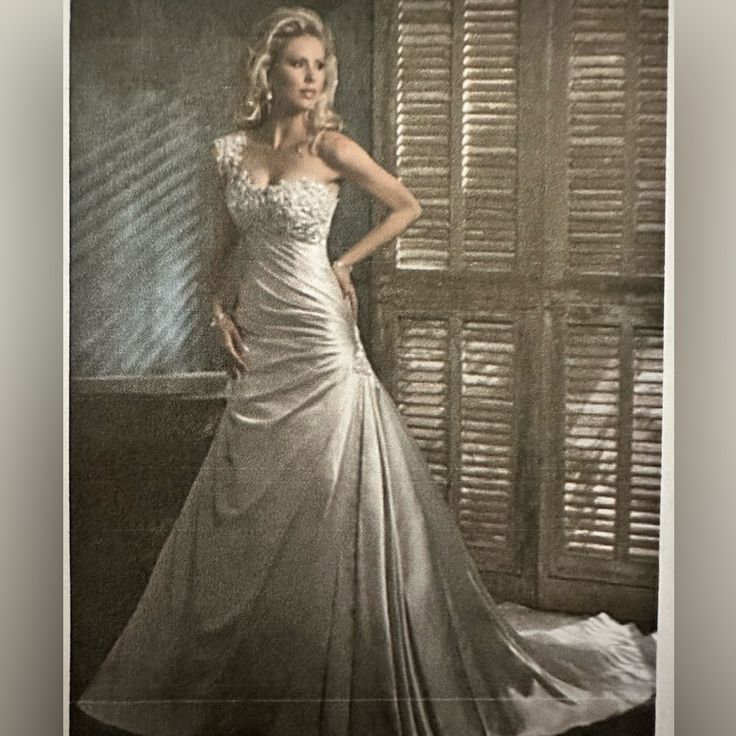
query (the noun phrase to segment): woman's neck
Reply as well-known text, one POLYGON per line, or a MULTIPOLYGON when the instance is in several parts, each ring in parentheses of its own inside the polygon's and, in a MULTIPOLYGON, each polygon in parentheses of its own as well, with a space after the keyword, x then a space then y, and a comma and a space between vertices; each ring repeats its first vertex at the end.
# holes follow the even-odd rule
POLYGON ((307 115, 302 111, 292 114, 271 115, 261 127, 260 131, 263 142, 274 150, 279 150, 285 147, 303 142, 308 138, 307 115))

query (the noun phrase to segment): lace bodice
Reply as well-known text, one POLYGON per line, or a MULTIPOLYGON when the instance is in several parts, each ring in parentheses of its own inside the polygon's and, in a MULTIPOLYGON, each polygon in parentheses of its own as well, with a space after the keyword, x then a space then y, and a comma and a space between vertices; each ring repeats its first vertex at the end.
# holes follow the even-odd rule
POLYGON ((219 172, 226 185, 225 193, 227 207, 238 229, 245 235, 255 227, 260 236, 268 235, 281 241, 285 239, 302 242, 325 243, 331 222, 339 197, 324 184, 306 177, 282 180, 264 187, 257 186, 244 166, 242 152, 247 140, 245 131, 237 131, 214 140, 214 154, 219 172))

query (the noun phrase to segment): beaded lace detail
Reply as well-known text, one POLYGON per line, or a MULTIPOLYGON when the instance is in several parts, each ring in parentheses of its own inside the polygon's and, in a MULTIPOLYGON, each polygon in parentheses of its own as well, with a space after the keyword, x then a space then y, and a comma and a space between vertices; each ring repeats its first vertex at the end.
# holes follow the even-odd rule
POLYGON ((332 219, 339 197, 324 183, 305 177, 287 179, 262 187, 255 184, 250 174, 243 165, 242 151, 247 139, 244 132, 238 131, 213 141, 219 174, 226 181, 226 203, 236 225, 244 231, 256 226, 259 230, 267 232, 280 239, 293 238, 301 242, 306 241, 315 242, 326 241, 332 219))

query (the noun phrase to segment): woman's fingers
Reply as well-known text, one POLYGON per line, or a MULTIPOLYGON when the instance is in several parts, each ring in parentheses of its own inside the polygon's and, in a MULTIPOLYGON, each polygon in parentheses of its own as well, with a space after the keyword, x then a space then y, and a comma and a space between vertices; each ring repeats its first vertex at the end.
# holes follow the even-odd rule
POLYGON ((239 378, 242 373, 247 367, 246 360, 248 356, 248 349, 245 344, 238 326, 229 317, 221 321, 220 325, 220 329, 222 344, 225 349, 232 359, 226 367, 228 374, 234 378, 239 378))
POLYGON ((245 360, 247 349, 239 338, 234 338, 232 334, 228 332, 225 336, 225 346, 228 351, 233 357, 239 365, 245 368, 246 366, 245 360), (237 348, 236 345, 236 339, 237 341, 237 348))
POLYGON ((234 347, 243 359, 247 358, 248 349, 245 345, 244 341, 240 335, 236 333, 233 339, 233 345, 234 347))
POLYGON ((349 300, 351 309, 354 319, 357 319, 358 313, 358 308, 357 293, 354 287, 351 286, 348 295, 349 300))
POLYGON ((348 276, 344 290, 344 294, 348 301, 354 319, 357 319, 358 304, 357 297, 357 293, 352 281, 348 276))
POLYGON ((354 319, 357 319, 358 305, 357 294, 350 274, 345 272, 338 268, 335 272, 341 289, 343 293, 344 298, 348 300, 349 306, 354 319))
POLYGON ((230 352, 231 354, 238 364, 244 368, 246 367, 245 355, 239 353, 237 349, 231 347, 230 352))

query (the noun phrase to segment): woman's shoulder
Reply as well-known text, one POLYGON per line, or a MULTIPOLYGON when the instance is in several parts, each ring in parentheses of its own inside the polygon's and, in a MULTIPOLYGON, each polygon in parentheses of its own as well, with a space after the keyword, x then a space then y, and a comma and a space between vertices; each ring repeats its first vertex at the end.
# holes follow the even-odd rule
POLYGON ((342 168, 359 154, 365 153, 363 148, 352 138, 341 131, 329 129, 319 132, 317 143, 317 152, 320 158, 326 163, 334 168, 338 169, 342 168))
POLYGON ((317 136, 318 149, 320 153, 339 155, 347 151, 353 150, 360 147, 358 143, 345 133, 334 129, 326 129, 319 132, 317 136))

